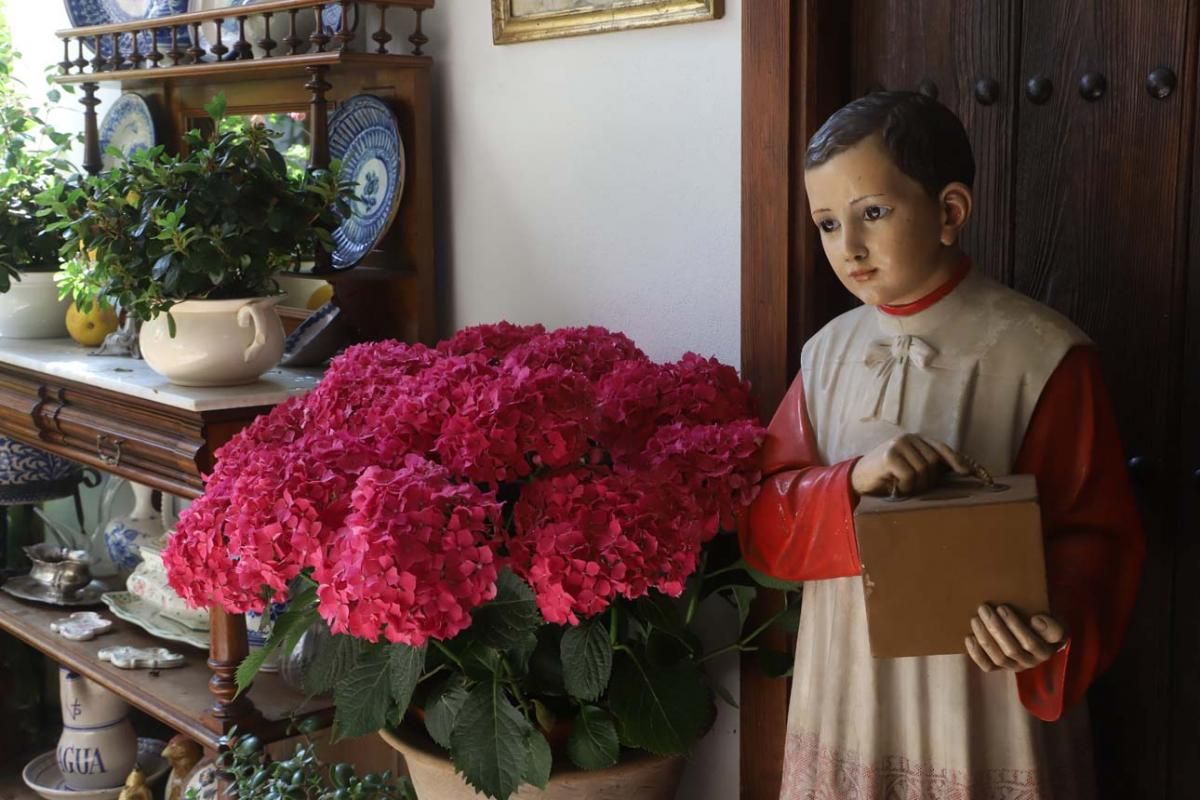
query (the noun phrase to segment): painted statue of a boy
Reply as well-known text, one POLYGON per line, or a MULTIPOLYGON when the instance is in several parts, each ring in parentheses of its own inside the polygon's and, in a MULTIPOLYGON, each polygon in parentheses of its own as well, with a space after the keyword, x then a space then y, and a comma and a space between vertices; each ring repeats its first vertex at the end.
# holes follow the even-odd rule
POLYGON ((1061 315, 989 279, 961 250, 957 240, 972 211, 973 153, 960 120, 938 102, 911 92, 879 92, 854 101, 832 116, 810 142, 805 177, 810 209, 829 260, 841 282, 865 304, 833 320, 804 346, 800 372, 771 423, 764 453, 766 478, 743 535, 743 548, 752 566, 780 578, 806 581, 790 710, 783 799, 1087 798, 1094 792, 1084 691, 1115 655, 1133 604, 1145 545, 1125 471, 1114 418, 1090 340, 1061 315), (1003 605, 981 607, 976 618, 963 621, 963 655, 892 659, 871 659, 852 510, 861 494, 920 491, 946 470, 969 472, 968 456, 994 474, 1035 474, 1043 513, 1051 609, 1025 620, 1003 605))

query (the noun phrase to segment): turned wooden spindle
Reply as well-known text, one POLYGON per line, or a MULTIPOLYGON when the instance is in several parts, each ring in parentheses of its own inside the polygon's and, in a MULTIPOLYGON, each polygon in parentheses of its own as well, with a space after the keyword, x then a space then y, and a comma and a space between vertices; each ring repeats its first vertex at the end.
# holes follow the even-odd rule
POLYGON ((347 0, 340 0, 339 4, 341 11, 340 24, 337 31, 333 37, 335 41, 337 50, 341 52, 350 50, 353 37, 350 27, 350 2, 347 0))
POLYGON ((73 63, 76 68, 78 73, 83 74, 88 66, 89 62, 84 53, 84 41, 82 36, 77 39, 77 56, 73 63))
POLYGON ((160 29, 155 28, 150 31, 152 44, 151 51, 148 56, 152 68, 157 68, 160 61, 164 58, 164 54, 159 50, 159 39, 160 29))
POLYGON ((142 31, 135 31, 130 34, 131 48, 130 54, 128 60, 130 62, 131 68, 136 69, 140 68, 141 64, 145 60, 145 56, 140 52, 140 38, 142 31))
POLYGON ((105 68, 105 60, 101 53, 101 44, 102 40, 101 36, 97 35, 92 38, 93 57, 90 62, 90 65, 93 73, 99 73, 105 68))
POLYGON ((209 682, 210 691, 216 700, 210 714, 225 727, 235 724, 245 728, 244 721, 255 715, 255 709, 246 694, 237 695, 236 669, 248 654, 248 644, 244 616, 232 615, 219 608, 215 608, 210 611, 211 638, 208 665, 213 674, 209 682))
POLYGON ((178 35, 179 26, 171 26, 171 48, 167 53, 172 62, 172 66, 178 66, 185 55, 179 46, 178 35))
MULTIPOLYGON (((325 94, 332 86, 324 79, 329 69, 324 64, 305 67, 312 77, 304 86, 311 94, 309 121, 310 147, 308 167, 309 171, 328 169, 330 162, 330 155, 328 133, 328 106, 325 94)), ((315 255, 315 271, 319 273, 332 271, 332 254, 319 247, 315 255)))
POLYGON ((63 75, 69 74, 71 69, 74 64, 70 56, 70 38, 63 38, 63 60, 58 63, 59 73, 63 75))
POLYGON ((263 38, 259 40, 257 44, 264 52, 264 57, 269 59, 272 55, 272 51, 276 48, 278 43, 271 38, 271 32, 270 27, 273 14, 269 12, 263 14, 264 28, 264 33, 263 38))
POLYGON ((386 14, 389 7, 385 4, 379 3, 378 7, 380 15, 380 21, 378 30, 372 35, 372 39, 379 44, 375 52, 379 54, 386 54, 389 52, 387 45, 393 38, 392 34, 386 30, 386 14))
POLYGON ((419 56, 423 55, 423 46, 430 41, 423 31, 423 8, 416 10, 416 27, 414 33, 409 37, 409 41, 414 47, 412 55, 419 56))
POLYGON ((235 57, 240 60, 246 60, 253 59, 253 50, 252 46, 246 38, 245 23, 246 25, 247 15, 238 16, 239 38, 235 46, 235 57))
POLYGON ((109 67, 113 70, 119 70, 123 63, 123 56, 120 47, 120 35, 116 33, 111 33, 111 51, 108 63, 109 67))
POLYGON ((284 41, 289 47, 289 55, 295 55, 299 53, 299 48, 303 41, 299 36, 297 32, 297 19, 298 9, 289 9, 289 22, 290 26, 289 33, 284 41))
POLYGON ((200 63, 207 52, 200 46, 200 23, 194 21, 191 25, 190 45, 187 52, 193 63, 200 63))
POLYGON ((221 18, 214 19, 215 27, 216 41, 209 49, 210 53, 215 56, 217 62, 222 61, 224 56, 229 52, 229 48, 223 44, 223 27, 225 20, 221 18))
POLYGON ((315 52, 325 52, 325 47, 331 39, 326 30, 324 22, 324 13, 325 5, 321 4, 313 7, 315 22, 315 28, 313 34, 309 37, 310 41, 315 47, 315 52))
POLYGON ((83 167, 91 175, 96 175, 101 171, 102 165, 96 109, 100 102, 95 95, 99 88, 99 84, 95 82, 86 82, 80 85, 84 93, 79 102, 85 107, 84 118, 85 123, 84 130, 85 137, 83 167))

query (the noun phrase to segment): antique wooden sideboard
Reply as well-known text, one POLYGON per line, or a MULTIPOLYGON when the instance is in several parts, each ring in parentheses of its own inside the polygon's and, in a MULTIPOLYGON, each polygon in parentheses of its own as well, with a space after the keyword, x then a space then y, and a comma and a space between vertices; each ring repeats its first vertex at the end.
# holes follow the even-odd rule
MULTIPOLYGON (((359 338, 433 342, 437 335, 434 251, 431 85, 422 14, 434 8, 435 0, 268 0, 256 3, 140 21, 58 31, 64 52, 56 82, 80 88, 85 120, 84 168, 93 175, 101 169, 98 114, 100 84, 114 83, 138 93, 157 109, 159 140, 170 153, 179 149, 184 131, 205 125, 204 104, 222 92, 230 115, 297 113, 308 123, 310 169, 330 166, 328 119, 337 104, 364 92, 380 98, 395 112, 405 152, 406 172, 403 196, 390 230, 358 267, 334 273, 327 257, 318 257, 314 273, 335 285, 335 301, 359 338), (403 53, 396 48, 405 19, 413 22, 403 53), (328 27, 325 12, 337 8, 339 23, 328 27), (227 23, 234 23, 238 34, 226 39, 227 23), (262 32, 253 42, 247 38, 247 29, 262 32)), ((316 383, 320 373, 275 368, 254 385, 221 389, 187 389, 170 385, 139 360, 92 356, 69 341, 0 340, 0 434, 184 498, 198 497, 217 449, 256 416, 316 383)), ((62 615, 62 609, 32 606, 0 593, 0 628, 107 688, 170 727, 213 749, 232 726, 253 731, 268 741, 283 738, 295 713, 314 713, 333 719, 329 701, 308 701, 272 674, 261 674, 247 694, 236 696, 235 670, 248 651, 244 619, 217 609, 211 611, 211 648, 206 658, 186 646, 187 665, 154 673, 123 671, 98 660, 95 653, 102 644, 162 645, 134 625, 118 622, 115 631, 91 642, 67 642, 49 631, 48 623, 62 615)))

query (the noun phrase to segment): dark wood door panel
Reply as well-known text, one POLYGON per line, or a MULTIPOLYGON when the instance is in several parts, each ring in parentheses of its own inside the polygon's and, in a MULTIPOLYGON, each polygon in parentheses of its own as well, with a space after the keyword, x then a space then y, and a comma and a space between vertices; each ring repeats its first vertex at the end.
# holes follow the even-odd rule
POLYGON ((1154 3, 1066 1, 1024 4, 1021 35, 1022 80, 1048 79, 1053 89, 1043 103, 1023 96, 1017 114, 1014 268, 1014 286, 1060 310, 1082 327, 1100 346, 1128 454, 1140 458, 1136 472, 1148 538, 1148 558, 1135 618, 1118 663, 1091 694, 1102 795, 1114 798, 1166 798, 1169 704, 1154 699, 1169 697, 1171 588, 1174 551, 1172 492, 1162 483, 1172 459, 1173 422, 1178 408, 1177 381, 1178 326, 1180 321, 1178 205, 1186 195, 1180 164, 1186 109, 1180 91, 1162 100, 1151 97, 1145 87, 1147 73, 1162 63, 1181 73, 1187 58, 1188 3, 1184 0, 1154 3))
POLYGON ((1015 61, 1020 4, 1011 0, 916 0, 912 2, 855 2, 852 17, 852 87, 856 97, 874 88, 921 90, 933 94, 962 118, 974 148, 977 165, 975 213, 964 234, 963 244, 981 268, 1004 282, 1011 282, 1012 189, 1015 104, 1018 90, 1014 83, 1018 71, 1015 61))

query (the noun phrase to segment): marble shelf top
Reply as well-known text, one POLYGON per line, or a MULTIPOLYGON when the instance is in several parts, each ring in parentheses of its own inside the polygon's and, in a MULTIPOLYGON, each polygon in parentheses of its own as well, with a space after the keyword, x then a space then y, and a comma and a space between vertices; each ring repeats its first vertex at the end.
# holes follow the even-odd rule
POLYGON ((171 407, 197 412, 276 405, 292 396, 308 392, 322 377, 321 369, 300 369, 277 367, 267 372, 255 383, 232 387, 202 388, 176 386, 154 371, 141 359, 90 355, 92 348, 82 347, 70 339, 27 340, 0 338, 0 362, 52 376, 143 399, 171 407))

